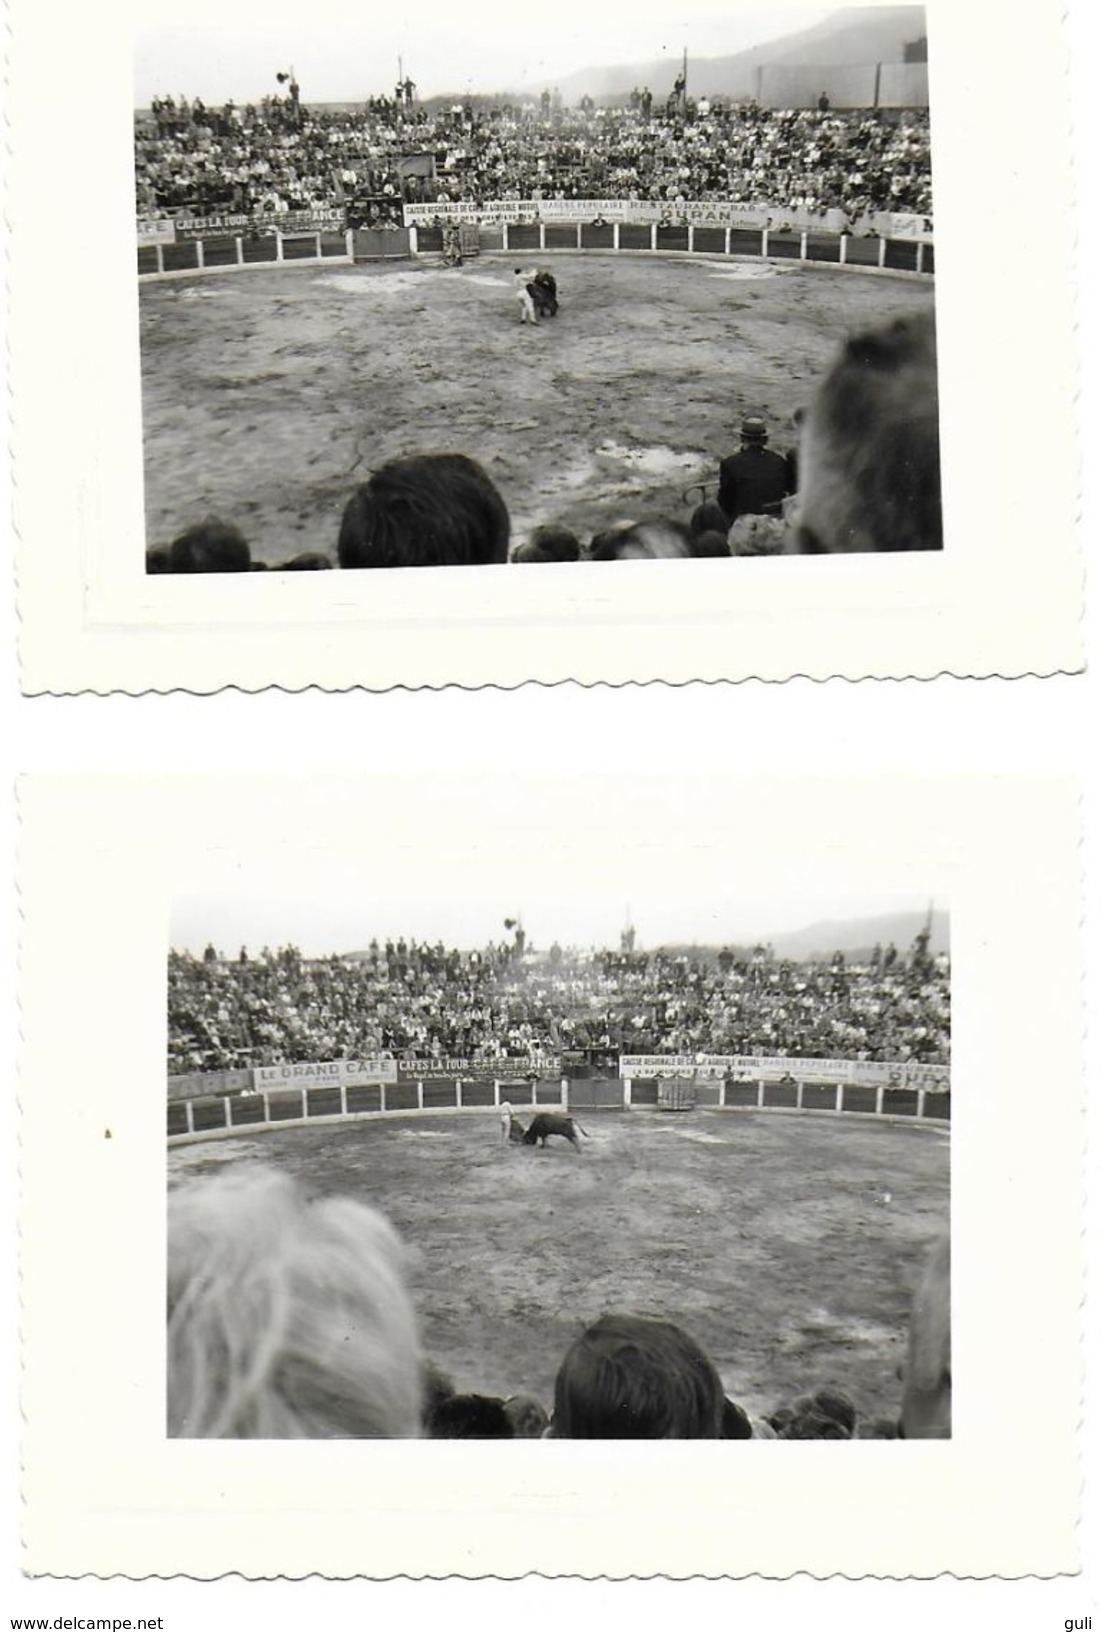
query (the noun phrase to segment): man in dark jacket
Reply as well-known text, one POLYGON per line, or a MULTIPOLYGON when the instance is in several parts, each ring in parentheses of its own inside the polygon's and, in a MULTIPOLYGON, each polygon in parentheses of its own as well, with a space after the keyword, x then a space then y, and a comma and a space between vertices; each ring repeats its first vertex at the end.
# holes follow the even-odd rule
POLYGON ((741 426, 741 444, 739 452, 721 461, 717 501, 731 524, 743 515, 769 514, 779 516, 783 500, 792 491, 791 474, 787 461, 767 447, 768 433, 764 420, 748 417, 741 426))

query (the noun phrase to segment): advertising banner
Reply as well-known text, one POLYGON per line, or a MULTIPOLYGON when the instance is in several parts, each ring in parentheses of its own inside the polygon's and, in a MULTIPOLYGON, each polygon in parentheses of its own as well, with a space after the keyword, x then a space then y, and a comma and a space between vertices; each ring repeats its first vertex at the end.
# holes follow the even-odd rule
POLYGON ((876 212, 872 218, 876 233, 883 238, 928 243, 933 241, 933 223, 931 219, 921 215, 886 212, 876 212))
POLYGON ((173 219, 162 217, 138 217, 136 223, 136 231, 138 247, 154 246, 158 243, 170 244, 175 242, 175 223, 173 219))
POLYGON ((729 1073, 736 1080, 777 1080, 788 1075, 800 1080, 921 1088, 931 1091, 948 1091, 950 1084, 950 1068, 946 1065, 924 1065, 911 1062, 888 1062, 809 1058, 790 1056, 723 1056, 701 1055, 620 1056, 619 1069, 621 1077, 663 1078, 676 1077, 709 1080, 721 1079, 729 1073))
POLYGON ((617 222, 730 226, 757 229, 772 224, 775 229, 787 224, 793 227, 824 223, 824 217, 812 216, 806 212, 773 210, 714 201, 706 202, 668 202, 617 200, 574 200, 532 199, 478 203, 448 203, 408 204, 403 207, 406 226, 425 226, 437 221, 474 222, 485 225, 516 224, 617 222))
POLYGON ((267 233, 278 230, 284 234, 319 232, 341 232, 345 230, 346 219, 344 209, 327 208, 311 210, 226 214, 204 217, 177 217, 173 223, 176 241, 187 241, 217 236, 246 236, 251 233, 267 233))
POLYGON ((379 1057, 365 1060, 341 1060, 326 1062, 307 1062, 256 1067, 253 1072, 255 1092, 285 1089, 308 1089, 347 1086, 370 1083, 396 1082, 398 1077, 396 1062, 392 1058, 379 1057))
POLYGON ((251 1090, 254 1074, 249 1067, 216 1072, 169 1075, 167 1096, 169 1101, 175 1101, 212 1096, 226 1095, 251 1090))
POLYGON ((541 1077, 555 1077, 559 1075, 559 1062, 556 1057, 542 1056, 537 1058, 480 1060, 458 1057, 403 1059, 397 1066, 399 1080, 404 1081, 444 1078, 476 1080, 514 1079, 534 1075, 541 1077))

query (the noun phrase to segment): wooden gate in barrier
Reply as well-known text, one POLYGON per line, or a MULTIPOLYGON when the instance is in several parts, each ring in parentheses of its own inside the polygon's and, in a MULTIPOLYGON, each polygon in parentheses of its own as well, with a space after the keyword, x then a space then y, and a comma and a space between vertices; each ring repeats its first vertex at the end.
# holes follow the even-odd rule
POLYGON ((600 1109, 612 1109, 621 1110, 625 1108, 625 1091, 623 1082, 619 1077, 594 1077, 572 1078, 568 1080, 567 1104, 570 1111, 580 1111, 600 1109))

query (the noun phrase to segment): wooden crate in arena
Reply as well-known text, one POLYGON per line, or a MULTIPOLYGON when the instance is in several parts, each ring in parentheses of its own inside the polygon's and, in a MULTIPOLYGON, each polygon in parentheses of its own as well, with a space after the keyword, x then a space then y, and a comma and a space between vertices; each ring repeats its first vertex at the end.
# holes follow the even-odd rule
POLYGON ((690 1111, 696 1108, 696 1087, 694 1081, 677 1078, 659 1079, 658 1088, 658 1109, 665 1111, 690 1111))

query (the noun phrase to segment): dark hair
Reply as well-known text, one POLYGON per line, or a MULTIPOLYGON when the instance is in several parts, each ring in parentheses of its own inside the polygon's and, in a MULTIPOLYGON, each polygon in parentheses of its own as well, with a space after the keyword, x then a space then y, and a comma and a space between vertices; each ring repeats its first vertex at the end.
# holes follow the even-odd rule
POLYGON ((280 564, 279 570, 324 570, 333 568, 333 561, 328 555, 322 552, 304 552, 280 564))
POLYGON ((215 517, 210 517, 188 529, 174 540, 169 549, 169 570, 176 573, 193 573, 249 571, 251 564, 249 545, 238 528, 215 517))
POLYGON ((145 569, 147 574, 159 574, 170 573, 172 569, 169 545, 160 545, 147 549, 145 559, 145 569))
POLYGON ((628 522, 593 536, 591 543, 591 556, 594 561, 611 561, 666 558, 677 559, 690 558, 693 553, 690 532, 681 522, 660 519, 638 522, 628 522))
POLYGON ((750 1439, 754 1437, 751 1421, 744 1409, 726 1397, 723 1402, 722 1421, 722 1437, 726 1439, 750 1439))
POLYGON ((504 1400, 504 1410, 510 1422, 515 1437, 538 1438, 542 1436, 549 1423, 548 1414, 540 1402, 532 1397, 525 1395, 517 1395, 504 1400))
POLYGON ((711 1361, 693 1340, 676 1325, 656 1318, 610 1313, 593 1324, 572 1345, 560 1365, 555 1384, 553 1432, 559 1438, 723 1438, 724 1401, 723 1385, 711 1361))
POLYGON ((516 562, 532 563, 539 562, 571 562, 579 560, 581 552, 580 542, 575 534, 567 528, 556 524, 545 524, 535 528, 527 542, 516 550, 512 558, 516 562))
POLYGON ((729 557, 732 553, 725 530, 707 530, 692 536, 692 555, 696 558, 712 558, 729 557))
POLYGON ((697 506, 693 511, 689 521, 689 530, 693 537, 705 532, 720 532, 724 537, 729 528, 729 520, 720 506, 715 501, 706 501, 697 506))
POLYGON ((513 1437, 513 1427, 506 1411, 504 1402, 500 1398, 471 1394, 453 1396, 438 1403, 428 1415, 426 1425, 428 1436, 434 1438, 490 1438, 513 1437))
POLYGON ((861 550, 889 551, 941 549, 943 544, 936 337, 931 313, 897 319, 882 327, 850 337, 809 407, 803 424, 799 460, 800 492, 798 542, 804 553, 861 550))
POLYGON ((341 568, 358 568, 483 564, 506 561, 511 523, 503 498, 481 466, 462 454, 413 455, 387 463, 357 489, 345 507, 338 542, 338 555, 341 568))
POLYGON ((854 1405, 847 1395, 835 1387, 824 1387, 811 1394, 801 1395, 790 1405, 775 1412, 769 1420, 780 1438, 795 1440, 818 1439, 849 1439, 854 1437, 857 1415, 854 1405))

